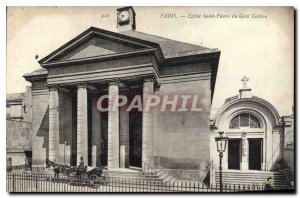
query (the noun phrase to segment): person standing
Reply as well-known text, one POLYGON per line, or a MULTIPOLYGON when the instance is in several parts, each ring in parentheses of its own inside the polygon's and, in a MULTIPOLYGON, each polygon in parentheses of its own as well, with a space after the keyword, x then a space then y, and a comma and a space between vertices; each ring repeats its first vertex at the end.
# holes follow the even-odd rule
POLYGON ((268 177, 266 182, 265 185, 265 190, 268 191, 274 190, 273 185, 272 187, 273 179, 272 177, 268 177))

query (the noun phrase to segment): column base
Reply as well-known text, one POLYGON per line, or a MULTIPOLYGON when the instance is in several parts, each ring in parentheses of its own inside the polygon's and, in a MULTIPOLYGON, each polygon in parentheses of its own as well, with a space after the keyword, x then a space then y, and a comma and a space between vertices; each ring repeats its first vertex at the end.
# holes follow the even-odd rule
POLYGON ((248 170, 248 162, 241 162, 240 164, 241 170, 248 170))

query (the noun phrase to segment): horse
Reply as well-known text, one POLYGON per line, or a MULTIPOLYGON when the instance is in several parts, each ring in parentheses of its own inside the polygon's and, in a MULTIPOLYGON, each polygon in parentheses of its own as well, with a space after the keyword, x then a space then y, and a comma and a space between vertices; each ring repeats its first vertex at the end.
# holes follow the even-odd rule
POLYGON ((73 168, 67 165, 62 165, 47 159, 46 162, 49 168, 50 167, 52 166, 54 168, 53 170, 57 175, 61 173, 67 175, 68 175, 72 172, 74 172, 73 168))

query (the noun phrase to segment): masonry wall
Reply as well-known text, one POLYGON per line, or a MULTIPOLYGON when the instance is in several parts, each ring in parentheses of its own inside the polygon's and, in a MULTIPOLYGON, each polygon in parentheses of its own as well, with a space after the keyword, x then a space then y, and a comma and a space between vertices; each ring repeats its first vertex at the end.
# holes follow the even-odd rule
POLYGON ((45 87, 41 87, 37 85, 44 84, 47 82, 33 82, 32 97, 32 170, 39 169, 43 169, 45 166, 46 158, 48 158, 48 153, 49 123, 49 90, 45 87))
MULTIPOLYGON (((161 169, 168 169, 169 173, 178 178, 185 179, 199 179, 202 166, 209 162, 210 155, 209 149, 210 145, 209 132, 209 115, 211 104, 210 75, 206 74, 196 78, 188 77, 185 80, 181 78, 181 82, 171 82, 165 77, 162 84, 159 91, 155 93, 162 96, 167 95, 171 96, 175 94, 184 95, 198 95, 199 97, 196 106, 204 109, 200 112, 177 112, 179 111, 171 112, 167 108, 166 112, 154 111, 154 153, 156 166, 161 169)), ((178 100, 178 108, 182 105, 178 100)), ((191 106, 191 101, 190 99, 188 105, 191 106)))
MULTIPOLYGON (((31 161, 31 159, 26 158, 25 151, 28 152, 32 151, 31 136, 32 129, 31 122, 31 107, 30 103, 31 93, 31 88, 26 86, 26 92, 23 94, 19 94, 23 97, 19 98, 23 101, 19 104, 13 106, 18 106, 20 112, 20 116, 8 116, 6 122, 6 159, 12 162, 8 164, 14 169, 24 168, 25 164, 25 160, 31 161)), ((10 104, 10 97, 7 98, 7 103, 10 104)), ((11 110, 11 104, 6 110, 11 110)))

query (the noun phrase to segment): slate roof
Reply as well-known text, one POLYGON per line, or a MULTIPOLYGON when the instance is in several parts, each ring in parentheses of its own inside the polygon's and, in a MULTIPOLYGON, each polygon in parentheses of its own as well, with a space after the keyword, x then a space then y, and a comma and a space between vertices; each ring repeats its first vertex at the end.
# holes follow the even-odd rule
MULTIPOLYGON (((186 43, 169 39, 149 34, 136 31, 126 31, 122 32, 118 32, 120 33, 111 32, 115 34, 120 34, 126 36, 131 37, 150 42, 154 43, 159 44, 165 58, 173 58, 191 55, 201 54, 215 52, 219 50, 215 49, 211 49, 201 46, 186 43)), ((41 69, 34 70, 33 72, 25 74, 24 77, 29 76, 47 74, 47 70, 43 68, 39 68, 41 69)), ((89 29, 95 30, 104 31, 101 29, 93 27, 89 29)))
POLYGON ((46 69, 41 67, 41 68, 38 69, 33 71, 34 72, 24 74, 23 77, 30 76, 38 75, 47 74, 47 70, 46 69))
POLYGON ((120 34, 132 37, 151 42, 159 44, 166 59, 167 58, 171 58, 184 56, 191 55, 206 53, 210 53, 211 49, 201 46, 186 43, 169 39, 140 32, 136 31, 124 31, 126 32, 122 32, 118 33, 120 34))

